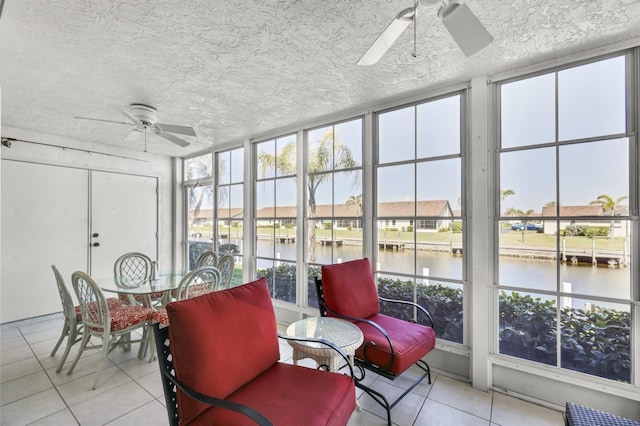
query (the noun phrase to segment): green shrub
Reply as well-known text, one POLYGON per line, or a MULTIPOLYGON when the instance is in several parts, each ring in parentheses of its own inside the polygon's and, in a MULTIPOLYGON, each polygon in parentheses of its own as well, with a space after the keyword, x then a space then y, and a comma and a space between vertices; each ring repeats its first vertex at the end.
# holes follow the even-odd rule
POLYGON ((414 226, 412 225, 410 225, 406 227, 407 232, 413 232, 414 230, 414 226))
MULTIPOLYGON (((561 331, 561 367, 572 370, 609 379, 630 383, 631 377, 631 322, 630 313, 598 307, 591 311, 568 307, 560 309, 561 331)), ((515 292, 508 294, 503 291, 499 296, 499 353, 533 361, 553 366, 557 366, 557 309, 555 300, 544 300, 515 292)), ((463 293, 461 288, 450 287, 436 283, 429 285, 418 284, 415 290, 417 303, 429 311, 433 319, 437 338, 463 344, 463 293)), ((275 275, 272 268, 259 270, 257 275, 267 277, 273 298, 296 303, 296 267, 292 264, 284 264, 275 268, 275 275)), ((380 278, 378 282, 378 294, 385 298, 413 301, 414 287, 412 280, 380 278)), ((389 303, 381 303, 381 313, 407 320, 413 320, 413 307, 389 303)), ((308 269, 309 306, 318 307, 314 278, 320 273, 320 268, 315 266, 308 269)), ((425 318, 419 314, 418 323, 428 324, 425 318)))
POLYGON ((450 227, 443 227, 439 229, 438 232, 443 233, 441 232, 446 232, 450 231, 450 227))
POLYGON ((451 225, 451 229, 453 233, 462 233, 463 229, 462 222, 460 221, 453 221, 451 225))

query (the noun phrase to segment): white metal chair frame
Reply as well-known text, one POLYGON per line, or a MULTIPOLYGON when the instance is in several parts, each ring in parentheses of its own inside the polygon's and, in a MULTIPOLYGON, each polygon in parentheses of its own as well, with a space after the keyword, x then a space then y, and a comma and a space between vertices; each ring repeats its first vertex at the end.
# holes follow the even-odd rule
POLYGON ((227 289, 231 287, 231 282, 233 277, 235 266, 235 260, 233 255, 229 254, 222 254, 218 260, 218 264, 217 268, 219 269, 221 276, 221 280, 220 289, 227 289))
POLYGON ((181 281, 177 289, 176 296, 176 300, 185 300, 205 293, 219 290, 221 283, 221 273, 215 266, 203 266, 191 271, 181 279, 181 281))
POLYGON ((86 273, 77 271, 72 274, 72 284, 80 305, 83 324, 83 336, 79 350, 67 374, 71 375, 81 355, 86 348, 91 337, 98 337, 101 341, 101 346, 91 345, 90 348, 101 348, 102 355, 99 362, 93 389, 96 389, 108 354, 118 346, 124 346, 125 351, 129 348, 131 343, 141 342, 138 358, 143 358, 151 334, 148 328, 153 310, 139 305, 124 305, 120 308, 137 314, 141 317, 147 317, 143 320, 134 322, 130 325, 119 330, 111 330, 111 315, 105 297, 96 282, 86 273), (143 338, 136 340, 130 340, 131 331, 144 327, 143 338))
POLYGON ((60 361, 57 366, 56 373, 60 373, 72 346, 81 340, 82 332, 82 323, 78 324, 75 306, 71 295, 60 272, 55 265, 51 265, 56 281, 63 309, 64 323, 62 333, 50 355, 53 357, 57 351, 65 337, 67 337, 67 342, 65 350, 60 361))
POLYGON ((206 251, 200 255, 196 261, 195 269, 199 268, 203 266, 211 266, 218 267, 218 256, 216 252, 212 251, 206 251))

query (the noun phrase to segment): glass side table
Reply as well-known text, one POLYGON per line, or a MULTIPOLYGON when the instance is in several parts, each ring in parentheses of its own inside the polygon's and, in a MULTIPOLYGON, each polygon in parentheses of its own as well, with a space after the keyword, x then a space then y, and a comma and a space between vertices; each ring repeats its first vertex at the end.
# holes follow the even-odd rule
MULTIPOLYGON (((336 344, 347 354, 350 363, 353 368, 353 358, 355 351, 363 342, 363 335, 359 328, 350 322, 341 319, 326 317, 311 317, 292 323, 286 330, 286 336, 323 339, 336 344)), ((296 365, 300 359, 311 358, 321 365, 327 366, 329 371, 337 372, 343 359, 336 351, 320 343, 288 340, 293 349, 293 360, 296 365)))

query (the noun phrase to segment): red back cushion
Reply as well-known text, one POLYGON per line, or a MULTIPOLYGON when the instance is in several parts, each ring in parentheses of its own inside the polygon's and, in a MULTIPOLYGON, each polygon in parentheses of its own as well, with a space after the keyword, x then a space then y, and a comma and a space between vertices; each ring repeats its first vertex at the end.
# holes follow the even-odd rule
MULTIPOLYGON (((279 360, 279 351, 276 320, 270 295, 265 277, 244 285, 221 291, 208 293, 202 296, 168 304, 170 346, 176 376, 180 382, 197 391, 218 398, 225 398, 274 364, 279 360)), ((178 406, 181 422, 187 423, 210 406, 196 401, 178 391, 178 406)))
POLYGON ((368 258, 338 264, 322 266, 322 279, 324 298, 327 307, 341 314, 359 318, 366 318, 377 313, 379 309, 379 304, 377 288, 373 277, 368 258))

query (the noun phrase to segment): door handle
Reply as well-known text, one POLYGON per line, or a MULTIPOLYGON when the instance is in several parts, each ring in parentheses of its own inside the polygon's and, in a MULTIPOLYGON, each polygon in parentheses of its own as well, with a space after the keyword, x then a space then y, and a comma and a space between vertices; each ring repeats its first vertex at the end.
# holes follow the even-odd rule
POLYGON ((91 245, 94 247, 99 247, 100 245, 100 243, 96 242, 91 245))

